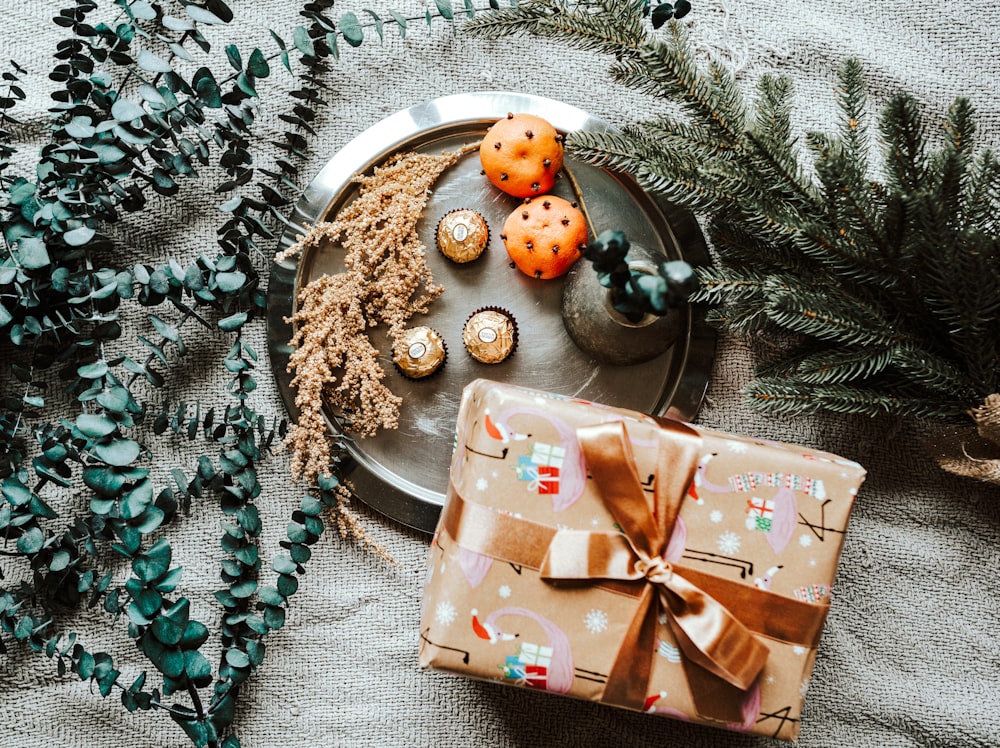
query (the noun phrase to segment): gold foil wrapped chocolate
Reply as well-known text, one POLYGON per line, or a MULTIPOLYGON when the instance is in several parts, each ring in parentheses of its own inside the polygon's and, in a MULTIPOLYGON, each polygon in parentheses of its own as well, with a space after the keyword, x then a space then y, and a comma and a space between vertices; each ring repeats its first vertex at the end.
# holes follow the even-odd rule
POLYGON ((418 326, 405 331, 394 347, 394 362, 401 373, 412 379, 424 378, 436 372, 444 363, 446 356, 446 349, 442 338, 435 330, 426 326, 418 326))
POLYGON ((463 342, 470 355, 478 361, 489 364, 500 363, 510 356, 516 346, 517 338, 517 326, 512 316, 504 310, 493 308, 485 308, 476 312, 467 320, 463 333, 463 342))
POLYGON ((455 209, 445 214, 439 221, 436 238, 438 248, 445 256, 457 263, 466 263, 477 259, 487 248, 489 237, 488 225, 482 215, 471 209, 455 209))

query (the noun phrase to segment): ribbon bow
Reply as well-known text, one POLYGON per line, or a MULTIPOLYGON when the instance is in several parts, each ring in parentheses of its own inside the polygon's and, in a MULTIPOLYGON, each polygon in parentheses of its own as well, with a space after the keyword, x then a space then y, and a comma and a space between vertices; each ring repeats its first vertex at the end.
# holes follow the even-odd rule
POLYGON ((722 605, 665 560, 667 543, 699 456, 700 437, 679 423, 664 422, 658 434, 657 468, 652 507, 643 490, 624 423, 616 422, 578 429, 577 434, 592 478, 622 533, 559 531, 553 537, 539 571, 543 579, 646 579, 637 609, 608 678, 602 701, 632 707, 643 702, 652 665, 656 624, 661 613, 666 616, 678 644, 696 707, 702 716, 727 722, 740 721, 740 697, 753 683, 765 665, 770 650, 722 605))

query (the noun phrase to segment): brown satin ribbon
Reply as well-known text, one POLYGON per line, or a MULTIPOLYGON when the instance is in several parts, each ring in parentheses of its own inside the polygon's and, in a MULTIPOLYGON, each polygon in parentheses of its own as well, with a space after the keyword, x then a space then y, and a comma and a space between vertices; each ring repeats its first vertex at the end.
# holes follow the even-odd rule
POLYGON ((699 716, 718 721, 742 722, 741 699, 763 668, 770 650, 754 633, 809 647, 817 644, 827 609, 667 562, 663 558, 682 500, 697 468, 700 440, 696 432, 677 422, 663 421, 659 430, 656 477, 652 508, 643 490, 623 423, 611 423, 577 430, 591 478, 622 531, 618 533, 561 530, 465 501, 453 487, 443 515, 443 527, 460 546, 504 561, 537 569, 546 580, 584 580, 640 598, 635 613, 614 662, 601 700, 638 710, 644 704, 655 651, 655 630, 660 610, 665 613, 682 654, 685 672, 699 716), (739 610, 739 619, 728 610, 739 610))

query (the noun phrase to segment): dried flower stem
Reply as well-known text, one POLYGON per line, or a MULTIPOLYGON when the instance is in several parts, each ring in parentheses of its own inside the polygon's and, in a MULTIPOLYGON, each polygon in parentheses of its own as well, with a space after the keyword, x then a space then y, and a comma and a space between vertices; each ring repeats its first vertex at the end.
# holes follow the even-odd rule
POLYGON ((291 247, 277 256, 278 262, 328 242, 338 243, 345 251, 343 273, 318 277, 299 291, 297 309, 289 320, 294 329, 289 365, 299 416, 284 444, 292 450, 292 476, 309 480, 329 472, 331 461, 330 433, 323 411, 324 402, 343 412, 350 420, 351 429, 361 437, 374 435, 380 428, 396 428, 401 400, 383 384, 385 373, 378 361, 378 352, 368 337, 368 330, 385 323, 390 339, 397 340, 414 314, 428 312, 428 306, 444 289, 436 284, 426 263, 426 249, 415 231, 435 181, 464 154, 478 147, 478 143, 437 155, 408 152, 395 155, 370 175, 358 175, 354 180, 360 184, 358 196, 340 211, 333 221, 316 223, 291 247))

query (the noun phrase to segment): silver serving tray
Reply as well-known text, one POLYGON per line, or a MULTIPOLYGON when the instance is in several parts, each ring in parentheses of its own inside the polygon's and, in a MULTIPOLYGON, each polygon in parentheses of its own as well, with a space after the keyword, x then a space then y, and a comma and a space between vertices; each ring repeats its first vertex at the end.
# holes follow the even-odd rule
MULTIPOLYGON (((361 500, 400 523, 428 532, 433 531, 444 499, 456 417, 462 389, 471 380, 482 377, 641 411, 692 420, 702 402, 714 354, 715 336, 696 309, 684 310, 684 335, 670 350, 649 362, 631 366, 600 365, 579 350, 565 332, 559 310, 564 280, 537 281, 512 268, 499 236, 505 218, 521 201, 499 192, 482 176, 476 150, 442 175, 428 203, 419 230, 435 280, 447 289, 432 305, 430 314, 412 319, 413 325, 429 324, 442 335, 449 349, 445 368, 425 380, 408 380, 395 371, 387 338, 372 334, 391 390, 403 398, 399 428, 360 440, 341 433, 334 414, 327 414, 332 432, 347 437, 348 462, 340 467, 361 500), (469 314, 483 306, 501 306, 512 312, 519 326, 519 343, 513 356, 501 364, 489 365, 474 361, 462 347, 462 329, 469 314), (456 207, 472 207, 483 213, 491 229, 490 245, 482 257, 463 266, 450 262, 436 250, 434 234, 440 215, 456 207)), ((546 98, 512 93, 484 92, 442 97, 393 114, 357 136, 324 166, 298 201, 291 217, 292 226, 310 224, 335 214, 358 193, 352 178, 404 149, 438 153, 480 140, 491 124, 509 112, 528 112, 547 118, 559 131, 613 131, 610 125, 577 108, 546 98)), ((579 183, 596 230, 624 228, 631 242, 695 264, 708 263, 707 246, 694 216, 643 191, 630 177, 567 160, 579 183)), ((296 290, 322 274, 342 271, 342 251, 333 245, 272 266, 268 295, 268 343, 271 363, 281 395, 293 419, 297 415, 287 367, 292 330, 285 320, 294 310, 296 290)), ((289 229, 281 236, 279 250, 292 245, 300 231, 289 229)), ((568 180, 561 179, 552 192, 573 200, 568 180)))

